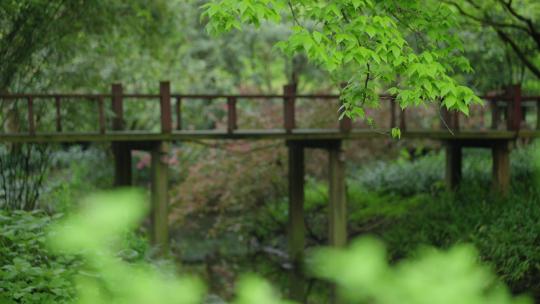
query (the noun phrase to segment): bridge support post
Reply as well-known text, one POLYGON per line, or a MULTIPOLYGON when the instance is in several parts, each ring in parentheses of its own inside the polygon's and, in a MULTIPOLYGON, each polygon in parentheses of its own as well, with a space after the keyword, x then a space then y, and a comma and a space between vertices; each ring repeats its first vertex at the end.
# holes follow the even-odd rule
POLYGON ((132 161, 131 150, 129 146, 125 143, 118 142, 114 142, 112 145, 114 157, 115 165, 114 187, 132 186, 132 161))
POLYGON ((345 161, 344 154, 341 148, 341 142, 337 142, 335 145, 329 148, 329 243, 331 246, 342 247, 346 245, 347 241, 347 224, 346 201, 345 165, 345 161))
MULTIPOLYGON (((347 223, 346 200, 345 164, 344 154, 341 148, 341 141, 337 141, 328 147, 329 157, 329 197, 328 220, 329 225, 328 230, 329 245, 333 247, 344 247, 347 243, 347 223)), ((340 303, 342 302, 339 295, 336 291, 334 286, 332 286, 331 303, 340 303)))
POLYGON ((289 298, 298 302, 304 302, 305 294, 305 281, 303 268, 304 258, 305 236, 304 211, 304 148, 301 143, 287 142, 288 150, 289 206, 288 238, 289 256, 292 264, 292 268, 289 278, 289 298))
POLYGON ((151 180, 152 226, 151 241, 158 249, 159 255, 167 255, 169 247, 168 220, 168 166, 166 160, 169 150, 169 143, 165 142, 160 142, 155 144, 151 151, 151 180))
POLYGON ((462 148, 460 144, 452 142, 447 142, 445 147, 446 163, 445 180, 446 182, 447 190, 451 191, 456 190, 459 185, 462 175, 462 148))
POLYGON ((497 142, 492 146, 493 170, 493 187, 495 191, 504 195, 508 194, 510 187, 510 158, 509 141, 500 141, 502 142, 497 142))

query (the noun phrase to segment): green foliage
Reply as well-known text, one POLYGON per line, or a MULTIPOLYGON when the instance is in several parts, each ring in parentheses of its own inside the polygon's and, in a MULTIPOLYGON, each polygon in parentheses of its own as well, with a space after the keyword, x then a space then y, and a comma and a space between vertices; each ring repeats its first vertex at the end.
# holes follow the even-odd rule
POLYGON ((16 211, 10 212, 0 211, 0 260, 0 303, 65 303, 75 298, 75 290, 71 278, 78 270, 80 262, 71 255, 55 254, 46 248, 46 231, 52 223, 56 221, 59 216, 51 217, 39 211, 28 212, 22 211, 16 211))
POLYGON ((459 85, 451 76, 457 69, 467 73, 472 70, 468 62, 462 55, 463 46, 452 30, 457 28, 456 15, 448 4, 427 0, 407 1, 398 3, 389 1, 375 2, 368 0, 354 0, 335 2, 302 1, 294 2, 282 0, 216 0, 204 5, 202 17, 210 19, 207 27, 210 32, 219 33, 235 28, 242 29, 242 24, 250 24, 258 27, 263 23, 281 22, 283 16, 291 16, 291 36, 286 40, 276 45, 287 54, 305 53, 308 59, 334 74, 337 81, 348 80, 348 85, 343 89, 344 111, 348 116, 366 118, 364 107, 378 107, 380 90, 396 96, 402 108, 438 100, 447 108, 468 114, 468 105, 480 101, 469 88, 459 85))
POLYGON ((353 242, 347 250, 329 248, 320 250, 316 253, 311 262, 315 275, 337 283, 339 294, 348 303, 498 303, 532 303, 526 298, 513 298, 505 287, 500 284, 488 268, 477 264, 475 251, 471 246, 461 245, 452 248, 446 252, 427 250, 414 259, 403 261, 394 266, 389 266, 386 257, 385 250, 382 244, 374 239, 364 238, 353 242))

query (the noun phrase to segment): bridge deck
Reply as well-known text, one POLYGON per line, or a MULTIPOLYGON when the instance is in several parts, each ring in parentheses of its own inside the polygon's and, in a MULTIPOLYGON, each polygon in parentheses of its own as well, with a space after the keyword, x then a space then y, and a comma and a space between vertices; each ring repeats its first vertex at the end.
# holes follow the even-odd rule
MULTIPOLYGON (((343 132, 338 129, 295 129, 288 133, 285 129, 266 129, 262 130, 236 130, 232 132, 225 130, 189 130, 173 131, 169 133, 163 133, 140 131, 111 131, 104 134, 98 132, 86 133, 77 132, 73 133, 66 132, 58 133, 14 134, 0 134, 0 142, 50 143, 91 142, 119 142, 126 141, 130 142, 153 141, 184 141, 209 140, 268 140, 272 139, 279 140, 345 140, 383 138, 390 138, 389 132, 380 132, 368 129, 343 132)), ((529 130, 511 131, 499 130, 477 131, 460 131, 452 133, 446 130, 407 130, 400 135, 406 139, 460 140, 476 140, 480 141, 491 140, 507 140, 515 138, 525 138, 540 137, 540 131, 529 130)))

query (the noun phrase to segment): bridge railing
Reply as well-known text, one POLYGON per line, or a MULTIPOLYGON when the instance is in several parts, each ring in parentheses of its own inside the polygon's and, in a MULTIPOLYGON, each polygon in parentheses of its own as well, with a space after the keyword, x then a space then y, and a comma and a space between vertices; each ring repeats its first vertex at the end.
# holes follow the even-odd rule
MULTIPOLYGON (((111 94, 0 94, 0 102, 5 105, 11 103, 22 103, 26 111, 26 119, 18 119, 26 123, 26 127, 12 128, 5 128, 4 133, 35 135, 38 131, 41 116, 36 113, 36 101, 47 105, 46 109, 54 108, 53 114, 47 114, 54 117, 54 133, 65 133, 63 109, 67 103, 74 104, 84 101, 90 101, 93 105, 92 113, 98 129, 92 132, 100 134, 111 132, 130 132, 126 122, 124 105, 126 100, 139 100, 159 101, 159 132, 166 133, 188 131, 183 128, 183 112, 187 103, 194 99, 225 102, 226 132, 230 134, 238 132, 239 112, 238 106, 239 102, 259 100, 281 101, 283 110, 281 131, 291 133, 298 129, 298 114, 300 100, 312 102, 318 101, 326 101, 335 103, 336 132, 350 132, 355 129, 368 127, 360 122, 352 122, 347 116, 338 122, 339 95, 331 94, 297 94, 296 85, 285 85, 282 94, 171 94, 170 82, 161 82, 159 94, 145 94, 125 93, 121 84, 112 84, 111 94), (106 105, 107 101, 111 103, 110 111, 106 105)), ((534 128, 540 131, 540 96, 522 96, 520 86, 512 86, 504 93, 493 95, 481 96, 489 106, 473 107, 469 118, 458 112, 450 112, 437 106, 409 113, 401 109, 392 96, 381 96, 382 108, 377 111, 377 122, 387 130, 393 127, 400 127, 405 133, 412 124, 418 130, 420 121, 428 116, 435 118, 424 124, 423 128, 435 129, 434 122, 439 121, 439 129, 455 132, 472 129, 489 130, 506 130, 517 131, 526 124, 525 118, 530 109, 536 109, 536 120, 534 128), (507 124, 501 125, 504 117, 507 124), (492 121, 490 125, 485 124, 488 120, 492 121)), ((1 115, 3 125, 10 121, 9 110, 3 110, 1 115)))

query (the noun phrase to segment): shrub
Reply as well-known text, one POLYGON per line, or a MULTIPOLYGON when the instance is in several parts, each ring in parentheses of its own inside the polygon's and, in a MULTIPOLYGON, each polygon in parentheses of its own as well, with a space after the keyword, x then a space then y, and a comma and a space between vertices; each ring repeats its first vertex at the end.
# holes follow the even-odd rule
MULTIPOLYGON (((410 195, 430 193, 434 194, 443 192, 444 186, 445 155, 443 151, 432 153, 412 161, 402 159, 386 162, 380 161, 361 170, 353 172, 351 176, 351 186, 358 187, 371 191, 389 194, 389 193, 406 196, 410 195)), ((482 188, 489 187, 491 182, 491 151, 484 149, 463 149, 463 165, 462 170, 464 183, 482 188)), ((511 167, 512 187, 530 186, 526 183, 531 180, 535 172, 534 167, 530 164, 536 150, 536 144, 522 148, 515 149, 511 155, 511 167)))
POLYGON ((540 270, 537 265, 540 265, 540 255, 538 251, 538 235, 540 235, 540 197, 536 193, 522 194, 513 194, 505 199, 498 198, 476 188, 469 191, 464 189, 456 195, 443 195, 433 198, 423 198, 419 204, 389 226, 378 232, 389 246, 391 255, 394 260, 409 256, 414 255, 418 246, 425 245, 446 248, 458 243, 472 243, 478 248, 481 259, 491 265, 499 276, 516 292, 530 291, 537 299, 540 295, 540 270))
MULTIPOLYGON (((60 253, 54 253, 47 245, 47 231, 62 218, 61 214, 50 216, 42 211, 37 210, 32 212, 20 211, 0 211, 0 267, 0 303, 4 304, 17 303, 71 303, 75 298, 76 292, 73 278, 78 274, 83 264, 78 256, 72 254, 60 253)), ((137 262, 144 260, 148 247, 148 242, 133 230, 121 236, 116 256, 126 261, 137 262)))
POLYGON ((79 263, 76 259, 68 255, 58 255, 51 252, 46 246, 46 230, 52 222, 56 221, 57 217, 51 217, 40 211, 27 212, 21 211, 6 212, 0 211, 0 260, 0 303, 64 303, 73 299, 75 295, 74 285, 69 278, 76 273, 79 263))

